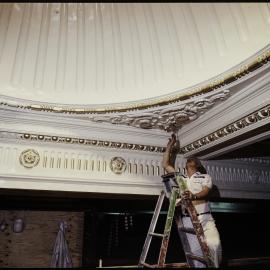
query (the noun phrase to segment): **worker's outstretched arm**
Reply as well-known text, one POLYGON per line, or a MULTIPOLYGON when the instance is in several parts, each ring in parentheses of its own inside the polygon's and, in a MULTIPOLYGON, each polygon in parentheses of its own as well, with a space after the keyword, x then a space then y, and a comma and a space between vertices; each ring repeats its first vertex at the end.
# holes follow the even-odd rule
MULTIPOLYGON (((173 134, 171 139, 170 137, 165 151, 163 157, 162 165, 164 169, 165 169, 167 173, 175 172, 175 169, 173 164, 171 164, 172 157, 171 155, 177 153, 172 153, 173 147, 175 146, 176 142, 176 138, 174 134, 173 134)), ((175 158, 174 159, 175 161, 175 158)))

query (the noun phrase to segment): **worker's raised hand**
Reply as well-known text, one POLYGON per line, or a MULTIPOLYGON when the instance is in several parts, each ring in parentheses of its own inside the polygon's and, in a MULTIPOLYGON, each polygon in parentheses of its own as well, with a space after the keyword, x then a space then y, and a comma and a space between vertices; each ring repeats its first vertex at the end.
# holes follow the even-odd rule
POLYGON ((175 134, 172 134, 171 138, 169 138, 169 140, 167 144, 167 148, 171 150, 178 151, 180 147, 180 144, 178 139, 177 141, 175 134))
POLYGON ((172 134, 171 139, 170 137, 167 144, 167 148, 168 147, 172 148, 175 144, 176 142, 176 138, 175 134, 172 134))

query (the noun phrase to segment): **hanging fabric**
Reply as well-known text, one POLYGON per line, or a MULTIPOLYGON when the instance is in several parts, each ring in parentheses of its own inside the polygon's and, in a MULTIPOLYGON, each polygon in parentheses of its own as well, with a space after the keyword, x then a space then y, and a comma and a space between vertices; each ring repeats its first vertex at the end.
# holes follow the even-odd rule
POLYGON ((51 268, 72 268, 72 262, 67 243, 65 236, 65 229, 67 228, 67 224, 64 220, 59 223, 59 231, 57 235, 54 247, 51 263, 51 268))

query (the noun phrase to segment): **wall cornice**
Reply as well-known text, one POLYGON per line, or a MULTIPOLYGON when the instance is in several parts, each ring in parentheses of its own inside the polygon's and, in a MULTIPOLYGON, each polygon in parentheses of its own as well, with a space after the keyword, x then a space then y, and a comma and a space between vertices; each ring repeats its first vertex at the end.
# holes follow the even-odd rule
MULTIPOLYGON (((103 140, 84 138, 68 136, 64 136, 52 135, 41 133, 26 133, 3 130, 0 133, 0 138, 9 138, 26 140, 30 141, 34 141, 40 143, 46 142, 47 143, 58 143, 67 145, 72 145, 89 146, 110 148, 132 150, 149 152, 160 153, 166 151, 164 146, 131 143, 121 142, 122 141, 117 142, 109 140, 103 140)), ((243 130, 250 129, 254 125, 258 126, 261 122, 263 124, 270 123, 270 105, 267 105, 242 118, 235 121, 187 145, 180 148, 180 154, 185 154, 189 153, 193 154, 193 152, 205 147, 208 146, 208 147, 222 139, 222 141, 226 140, 226 136, 231 137, 243 130)))
POLYGON ((178 132, 183 136, 193 137, 192 132, 194 135, 193 129, 195 128, 200 130, 204 127, 206 123, 210 122, 215 122, 217 127, 222 127, 222 124, 228 122, 228 124, 234 120, 243 117, 252 112, 270 103, 269 95, 270 83, 270 64, 265 69, 241 83, 233 86, 230 89, 233 94, 227 99, 225 103, 218 104, 220 105, 212 109, 208 113, 203 115, 198 119, 182 127, 182 129, 178 132), (219 119, 219 121, 215 120, 219 119))
POLYGON ((194 150, 196 150, 207 145, 210 147, 211 143, 215 142, 228 135, 235 134, 239 131, 246 128, 251 126, 260 122, 263 122, 270 123, 270 105, 268 105, 264 107, 257 110, 252 113, 225 126, 189 144, 185 146, 180 149, 180 153, 185 154, 194 150))

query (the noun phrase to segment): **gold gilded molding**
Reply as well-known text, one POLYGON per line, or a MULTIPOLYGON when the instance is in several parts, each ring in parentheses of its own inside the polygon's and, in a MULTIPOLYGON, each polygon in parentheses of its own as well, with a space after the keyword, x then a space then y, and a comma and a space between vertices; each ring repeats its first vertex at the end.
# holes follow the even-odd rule
POLYGON ((225 72, 218 76, 210 82, 204 85, 197 86, 185 91, 186 92, 170 94, 168 96, 159 98, 153 98, 149 100, 144 101, 121 104, 112 105, 108 105, 103 107, 96 107, 92 106, 92 108, 82 107, 76 107, 78 108, 62 105, 51 105, 53 104, 46 105, 41 103, 39 104, 28 104, 30 105, 19 104, 12 102, 0 101, 0 105, 24 109, 39 111, 60 113, 77 114, 104 114, 111 113, 128 112, 138 110, 142 110, 151 108, 164 106, 178 102, 187 100, 195 96, 204 94, 209 93, 215 90, 228 85, 234 82, 261 67, 270 61, 270 51, 269 46, 260 54, 254 57, 247 63, 241 65, 237 67, 232 71, 224 76, 225 72))
MULTIPOLYGON (((161 146, 155 146, 139 144, 125 143, 108 141, 96 140, 77 138, 66 137, 60 136, 53 136, 41 134, 18 133, 14 132, 4 132, 6 137, 13 137, 10 135, 16 135, 16 138, 33 141, 39 141, 59 143, 74 144, 87 145, 100 147, 121 149, 141 151, 147 152, 160 153, 164 152, 166 148, 161 146)), ((220 139, 241 129, 243 129, 260 121, 266 118, 270 118, 270 104, 256 111, 221 128, 195 141, 180 148, 179 153, 181 154, 185 154, 194 150, 196 150, 204 146, 220 139)), ((47 162, 47 160, 42 163, 47 162)))
POLYGON ((87 145, 101 147, 132 150, 142 151, 149 152, 164 152, 165 148, 163 147, 147 145, 117 142, 108 141, 96 140, 77 138, 58 136, 54 136, 39 134, 18 133, 19 138, 27 140, 36 141, 52 142, 59 143, 74 144, 87 145))
POLYGON ((270 117, 270 105, 268 105, 232 123, 213 132, 187 145, 179 149, 181 154, 185 154, 194 150, 196 150, 204 146, 220 139, 226 136, 244 128, 245 128, 262 120, 270 117))

